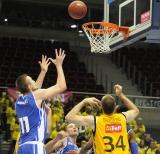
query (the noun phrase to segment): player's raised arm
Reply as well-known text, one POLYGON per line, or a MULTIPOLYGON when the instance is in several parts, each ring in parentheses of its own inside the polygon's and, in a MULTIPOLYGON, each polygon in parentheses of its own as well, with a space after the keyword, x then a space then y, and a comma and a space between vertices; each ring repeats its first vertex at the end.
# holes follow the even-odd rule
POLYGON ((129 110, 130 111, 124 112, 122 113, 126 116, 127 122, 134 120, 138 115, 139 114, 139 110, 135 104, 128 98, 127 98, 123 92, 122 91, 122 86, 121 86, 117 84, 117 85, 114 86, 115 92, 115 94, 119 97, 122 102, 129 110))
MULTIPOLYGON (((59 134, 55 137, 56 138, 48 142, 45 146, 45 147, 47 154, 49 154, 55 150, 55 146, 59 141, 63 141, 61 140, 63 139, 68 136, 67 135, 67 134, 61 131, 62 132, 57 133, 59 134)), ((62 147, 62 144, 61 145, 62 147)))
POLYGON ((82 116, 78 115, 78 114, 83 107, 90 104, 91 105, 96 107, 100 107, 99 106, 100 101, 98 99, 94 98, 87 98, 83 100, 78 104, 68 113, 66 117, 65 117, 68 122, 77 124, 78 125, 89 126, 94 127, 94 117, 92 116, 82 116))
POLYGON ((38 62, 40 66, 41 70, 41 71, 36 81, 36 83, 35 83, 38 88, 41 88, 46 74, 48 70, 48 67, 50 64, 51 63, 47 57, 47 56, 42 55, 42 60, 38 62))
POLYGON ((63 52, 61 48, 58 53, 57 49, 56 52, 56 59, 49 58, 50 61, 55 64, 57 71, 58 76, 57 79, 57 83, 53 86, 50 87, 46 89, 41 89, 36 91, 35 94, 35 98, 38 100, 44 100, 48 98, 50 98, 58 94, 64 92, 62 91, 66 90, 67 86, 66 87, 66 82, 64 74, 63 69, 62 67, 65 56, 64 50, 63 52))
POLYGON ((84 147, 80 149, 79 154, 84 154, 85 153, 93 147, 93 142, 94 138, 93 137, 93 133, 90 138, 84 147))

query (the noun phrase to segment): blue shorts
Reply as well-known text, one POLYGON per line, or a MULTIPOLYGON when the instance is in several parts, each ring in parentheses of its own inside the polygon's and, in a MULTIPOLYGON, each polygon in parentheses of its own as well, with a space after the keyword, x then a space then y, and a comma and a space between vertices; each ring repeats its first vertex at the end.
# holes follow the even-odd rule
POLYGON ((26 142, 28 143, 25 143, 21 145, 19 145, 18 152, 18 154, 46 154, 45 146, 41 143, 30 142, 26 142))

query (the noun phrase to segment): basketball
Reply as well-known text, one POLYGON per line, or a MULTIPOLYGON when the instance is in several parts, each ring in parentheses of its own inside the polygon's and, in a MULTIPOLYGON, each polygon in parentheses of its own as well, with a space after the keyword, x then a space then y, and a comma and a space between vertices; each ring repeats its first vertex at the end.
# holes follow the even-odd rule
POLYGON ((84 18, 87 12, 87 7, 85 3, 81 1, 77 0, 75 1, 74 1, 71 3, 70 4, 68 8, 68 12, 70 16, 74 19, 80 19, 84 18))

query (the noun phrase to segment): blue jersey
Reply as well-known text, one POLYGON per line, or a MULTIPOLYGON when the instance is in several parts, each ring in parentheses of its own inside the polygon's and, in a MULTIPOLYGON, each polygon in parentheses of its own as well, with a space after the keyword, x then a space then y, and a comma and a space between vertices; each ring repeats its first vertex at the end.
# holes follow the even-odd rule
POLYGON ((72 141, 70 137, 68 137, 66 138, 66 142, 64 146, 64 147, 57 152, 55 153, 58 154, 66 154, 70 151, 74 151, 72 150, 77 151, 78 151, 78 146, 77 145, 72 143, 72 141))
POLYGON ((17 100, 15 104, 16 113, 20 124, 21 132, 19 141, 19 145, 26 143, 26 142, 35 141, 39 142, 44 143, 46 135, 47 129, 47 117, 45 107, 45 106, 43 103, 41 109, 38 108, 36 101, 33 94, 31 93, 28 94, 24 96, 20 96, 17 100))

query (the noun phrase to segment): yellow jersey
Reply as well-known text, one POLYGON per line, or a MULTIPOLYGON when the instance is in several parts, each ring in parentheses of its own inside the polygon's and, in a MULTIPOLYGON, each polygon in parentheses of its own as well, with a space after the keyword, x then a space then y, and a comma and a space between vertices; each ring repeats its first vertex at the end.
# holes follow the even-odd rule
POLYGON ((94 142, 95 154, 130 154, 128 139, 127 128, 126 124, 126 120, 123 114, 117 114, 107 115, 103 114, 101 115, 96 117, 95 131, 94 138, 94 142))
POLYGON ((150 147, 146 152, 146 154, 155 154, 157 149, 158 148, 153 149, 153 151, 150 147))

